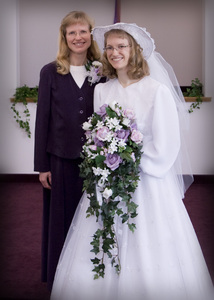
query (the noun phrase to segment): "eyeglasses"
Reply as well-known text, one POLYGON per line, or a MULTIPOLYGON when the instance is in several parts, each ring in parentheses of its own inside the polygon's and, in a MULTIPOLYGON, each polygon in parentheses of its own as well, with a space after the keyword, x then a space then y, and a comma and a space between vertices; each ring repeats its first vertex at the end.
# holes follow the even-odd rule
POLYGON ((117 47, 109 46, 103 48, 103 50, 110 53, 114 51, 114 49, 118 51, 119 52, 120 51, 121 52, 125 50, 125 48, 130 47, 130 45, 118 45, 117 47))

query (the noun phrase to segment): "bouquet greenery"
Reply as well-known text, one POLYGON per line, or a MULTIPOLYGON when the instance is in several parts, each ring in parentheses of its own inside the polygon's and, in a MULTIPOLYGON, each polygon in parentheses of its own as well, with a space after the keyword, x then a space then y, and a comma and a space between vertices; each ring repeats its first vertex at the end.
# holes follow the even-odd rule
POLYGON ((95 253, 95 258, 91 260, 94 266, 94 279, 104 277, 105 271, 104 256, 107 255, 111 261, 112 266, 114 267, 119 275, 121 268, 119 254, 119 247, 115 229, 115 218, 119 218, 123 224, 125 222, 133 233, 137 225, 130 220, 137 216, 137 204, 132 200, 132 196, 137 187, 139 179, 139 166, 142 154, 143 140, 143 136, 137 129, 134 112, 130 109, 122 110, 118 103, 114 101, 108 105, 105 104, 96 112, 83 124, 83 128, 86 132, 86 141, 81 154, 83 161, 80 165, 80 173, 84 180, 84 184, 83 188, 86 192, 90 202, 87 212, 87 217, 95 215, 97 220, 100 225, 94 234, 91 244, 93 247, 91 251, 95 253))

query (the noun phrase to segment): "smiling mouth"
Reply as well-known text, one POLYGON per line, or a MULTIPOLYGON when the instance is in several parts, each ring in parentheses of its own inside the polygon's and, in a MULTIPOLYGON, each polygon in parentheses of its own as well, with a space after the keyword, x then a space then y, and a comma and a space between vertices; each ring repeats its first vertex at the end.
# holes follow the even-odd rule
POLYGON ((82 46, 86 43, 84 42, 77 42, 72 44, 76 45, 74 46, 82 46))
POLYGON ((113 56, 112 61, 118 62, 116 61, 120 61, 124 58, 122 57, 114 57, 113 56))

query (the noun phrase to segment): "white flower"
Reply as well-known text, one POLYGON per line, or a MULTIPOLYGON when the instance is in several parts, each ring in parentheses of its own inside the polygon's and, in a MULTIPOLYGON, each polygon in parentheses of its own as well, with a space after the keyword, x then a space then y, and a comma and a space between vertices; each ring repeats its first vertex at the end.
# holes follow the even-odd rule
POLYGON ((95 176, 101 176, 101 177, 98 182, 98 185, 101 187, 103 187, 105 182, 110 174, 110 171, 109 170, 105 168, 103 169, 99 167, 95 168, 96 167, 92 167, 93 172, 95 176))
POLYGON ((89 145, 89 149, 93 151, 97 151, 97 146, 95 145, 89 145))
MULTIPOLYGON (((94 159, 98 154, 99 153, 94 153, 90 151, 90 150, 91 146, 90 145, 88 146, 83 146, 84 151, 86 152, 88 157, 92 159, 94 159)), ((95 150, 93 149, 91 149, 91 150, 95 150)))
POLYGON ((122 129, 122 125, 121 127, 120 122, 117 118, 106 118, 106 124, 110 130, 115 129, 115 130, 119 130, 122 129))
POLYGON ((94 66, 96 68, 101 68, 102 67, 102 63, 98 61, 94 61, 92 62, 92 66, 94 66))
POLYGON ((123 140, 119 140, 118 145, 118 146, 122 148, 126 148, 126 142, 123 140))
POLYGON ((91 155, 91 159, 95 159, 97 155, 98 156, 97 152, 96 154, 92 153, 91 153, 90 157, 91 155))
POLYGON ((117 102, 116 101, 112 101, 109 105, 110 108, 115 111, 117 106, 117 102))
POLYGON ((117 151, 118 147, 118 143, 117 139, 113 138, 110 144, 108 149, 108 153, 111 153, 112 154, 117 151))
POLYGON ((103 127, 104 125, 103 121, 98 120, 96 126, 97 129, 99 129, 103 127))
POLYGON ((132 151, 131 156, 132 159, 135 163, 136 160, 135 155, 132 151))
POLYGON ((122 122, 122 124, 128 127, 130 124, 130 119, 126 118, 124 118, 122 122))
POLYGON ((87 74, 88 76, 88 80, 91 85, 94 83, 99 82, 99 81, 101 77, 100 71, 101 71, 102 64, 99 62, 98 61, 91 62, 89 62, 85 65, 87 74))
POLYGON ((113 193, 111 189, 107 188, 105 188, 105 190, 103 192, 103 196, 105 199, 109 199, 112 195, 112 193, 113 193))
POLYGON ((101 175, 102 169, 98 167, 99 168, 92 167, 94 175, 98 176, 101 175))
POLYGON ((106 180, 109 175, 111 174, 109 170, 105 168, 103 169, 102 169, 101 173, 102 177, 106 180))
POLYGON ((106 138, 106 141, 111 142, 111 141, 114 137, 114 133, 110 131, 109 131, 106 138))
POLYGON ((91 129, 91 125, 92 126, 90 122, 84 122, 82 126, 82 128, 86 131, 91 129))
POLYGON ((122 113, 121 108, 116 101, 112 101, 109 105, 110 108, 117 113, 117 114, 119 117, 122 113))

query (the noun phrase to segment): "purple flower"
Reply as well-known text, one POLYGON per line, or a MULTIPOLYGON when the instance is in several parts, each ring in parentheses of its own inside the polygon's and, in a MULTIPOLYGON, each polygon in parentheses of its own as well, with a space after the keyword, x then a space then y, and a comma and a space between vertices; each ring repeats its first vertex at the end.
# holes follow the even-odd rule
POLYGON ((135 122, 131 124, 131 128, 132 130, 136 129, 137 131, 137 124, 135 122))
POLYGON ((121 157, 117 154, 116 153, 112 154, 108 153, 110 154, 107 154, 106 160, 103 162, 113 171, 119 167, 119 165, 122 161, 121 157))
POLYGON ((130 131, 129 130, 121 129, 116 132, 117 136, 117 138, 125 141, 126 142, 130 133, 130 131))
POLYGON ((106 115, 106 108, 108 105, 107 104, 103 104, 99 109, 99 111, 95 112, 102 117, 106 115))
POLYGON ((94 141, 95 145, 99 147, 103 147, 104 145, 104 143, 97 138, 96 136, 94 139, 94 141))

